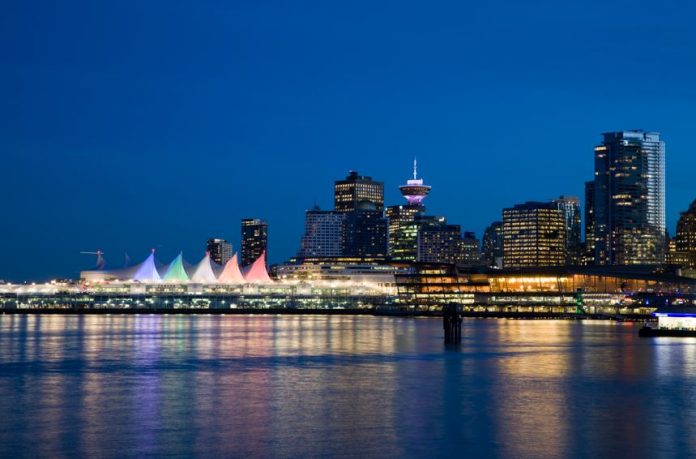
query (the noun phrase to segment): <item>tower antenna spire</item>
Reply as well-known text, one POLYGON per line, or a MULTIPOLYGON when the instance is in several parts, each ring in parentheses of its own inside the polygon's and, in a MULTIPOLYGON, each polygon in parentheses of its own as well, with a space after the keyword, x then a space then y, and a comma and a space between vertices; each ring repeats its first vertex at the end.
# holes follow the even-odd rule
POLYGON ((413 170, 413 179, 416 180, 417 178, 417 159, 418 158, 414 157, 413 170))

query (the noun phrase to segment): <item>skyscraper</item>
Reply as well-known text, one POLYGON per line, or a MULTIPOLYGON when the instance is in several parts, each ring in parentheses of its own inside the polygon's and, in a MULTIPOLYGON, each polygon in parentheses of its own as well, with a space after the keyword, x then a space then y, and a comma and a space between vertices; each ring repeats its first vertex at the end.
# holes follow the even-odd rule
POLYGON ((563 214, 565 222, 566 260, 566 265, 579 265, 581 257, 581 225, 580 202, 579 198, 574 196, 562 196, 553 201, 563 214))
POLYGON ((386 257, 387 253, 387 222, 381 211, 365 210, 358 210, 344 213, 345 217, 343 236, 342 255, 349 257, 386 257))
POLYGON ((388 255, 394 261, 416 261, 418 254, 418 232, 419 226, 415 221, 416 217, 422 215, 424 206, 420 205, 413 206, 409 205, 397 205, 387 207, 385 212, 388 222, 388 255))
POLYGON ((334 211, 322 211, 316 206, 311 210, 306 211, 305 222, 305 231, 301 243, 301 247, 298 253, 298 257, 304 258, 309 257, 340 257, 342 253, 344 228, 346 216, 346 213, 334 211))
POLYGON ((503 267, 508 268, 548 266, 560 266, 565 264, 566 260, 565 229, 565 219, 563 213, 555 203, 533 202, 528 202, 503 210, 503 267))
POLYGON ((351 171, 345 180, 336 181, 334 185, 334 199, 335 211, 345 213, 345 217, 342 238, 342 256, 353 257, 386 257, 387 249, 387 222, 383 215, 384 209, 384 182, 373 181, 371 177, 361 176, 356 171, 351 171))
POLYGON ((206 246, 206 251, 209 253, 211 260, 220 265, 226 264, 228 260, 232 257, 232 246, 229 242, 224 239, 216 238, 212 238, 207 241, 206 246))
POLYGON ((267 223, 260 219, 250 219, 242 219, 241 224, 241 266, 246 266, 251 265, 254 261, 260 257, 262 253, 267 251, 267 223))
POLYGON ((482 261, 487 267, 498 268, 502 268, 503 260, 503 238, 502 231, 503 225, 501 221, 496 221, 487 227, 484 232, 482 244, 482 261))
POLYGON ((595 181, 589 181, 585 183, 585 217, 584 221, 585 229, 585 240, 582 265, 594 265, 596 244, 595 227, 595 181))
POLYGON ((595 209, 595 263, 603 265, 654 264, 664 263, 665 233, 665 143, 661 141, 659 133, 633 130, 607 133, 603 134, 603 143, 594 149, 595 159, 594 201, 595 209))
POLYGON ((373 181, 371 177, 365 176, 361 176, 355 171, 350 171, 346 179, 335 181, 334 188, 334 207, 336 211, 343 212, 347 212, 359 210, 367 210, 383 212, 384 204, 384 186, 383 182, 373 181))

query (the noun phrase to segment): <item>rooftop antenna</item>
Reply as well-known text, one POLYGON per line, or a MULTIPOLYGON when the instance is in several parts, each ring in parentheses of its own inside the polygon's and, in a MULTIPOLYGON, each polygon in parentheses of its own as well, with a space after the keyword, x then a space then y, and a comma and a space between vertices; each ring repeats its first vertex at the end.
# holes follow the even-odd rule
POLYGON ((417 178, 417 161, 416 157, 414 157, 413 170, 413 179, 416 180, 417 178))

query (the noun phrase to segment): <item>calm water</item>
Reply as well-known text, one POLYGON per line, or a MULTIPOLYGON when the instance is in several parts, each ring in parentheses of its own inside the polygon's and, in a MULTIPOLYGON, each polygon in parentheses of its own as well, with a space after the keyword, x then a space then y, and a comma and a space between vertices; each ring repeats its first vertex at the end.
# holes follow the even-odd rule
POLYGON ((401 457, 680 457, 696 454, 696 339, 637 339, 637 326, 598 322, 485 320, 464 321, 464 342, 459 350, 444 350, 439 319, 289 316, 0 316, 0 457, 122 456, 299 457, 318 456, 401 457))

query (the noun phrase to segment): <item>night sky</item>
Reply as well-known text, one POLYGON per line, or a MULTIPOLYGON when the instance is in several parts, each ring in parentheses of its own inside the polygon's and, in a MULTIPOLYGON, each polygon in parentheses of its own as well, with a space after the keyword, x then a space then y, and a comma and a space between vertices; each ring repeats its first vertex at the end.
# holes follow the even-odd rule
POLYGON ((125 251, 137 262, 154 246, 163 262, 182 252, 191 263, 203 256, 205 240, 213 236, 229 238, 238 249, 240 217, 261 217, 269 222, 269 261, 279 262, 295 254, 303 229, 304 211, 315 204, 332 207, 332 183, 352 169, 385 182, 387 205, 403 202, 397 187, 410 176, 413 157, 417 156, 423 178, 434 188, 425 202, 429 211, 480 235, 487 224, 500 218, 501 208, 529 200, 547 200, 562 194, 583 195, 583 182, 592 178, 593 150, 602 132, 637 128, 660 131, 667 144, 667 217, 671 234, 679 214, 696 196, 693 178, 696 165, 696 8, 691 1, 560 2, 556 0, 495 2, 325 1, 250 2, 112 1, 56 2, 0 1, 0 134, 2 217, 0 228, 0 279, 17 280, 77 276, 95 260, 78 252, 103 248, 110 267, 122 267, 125 251))

